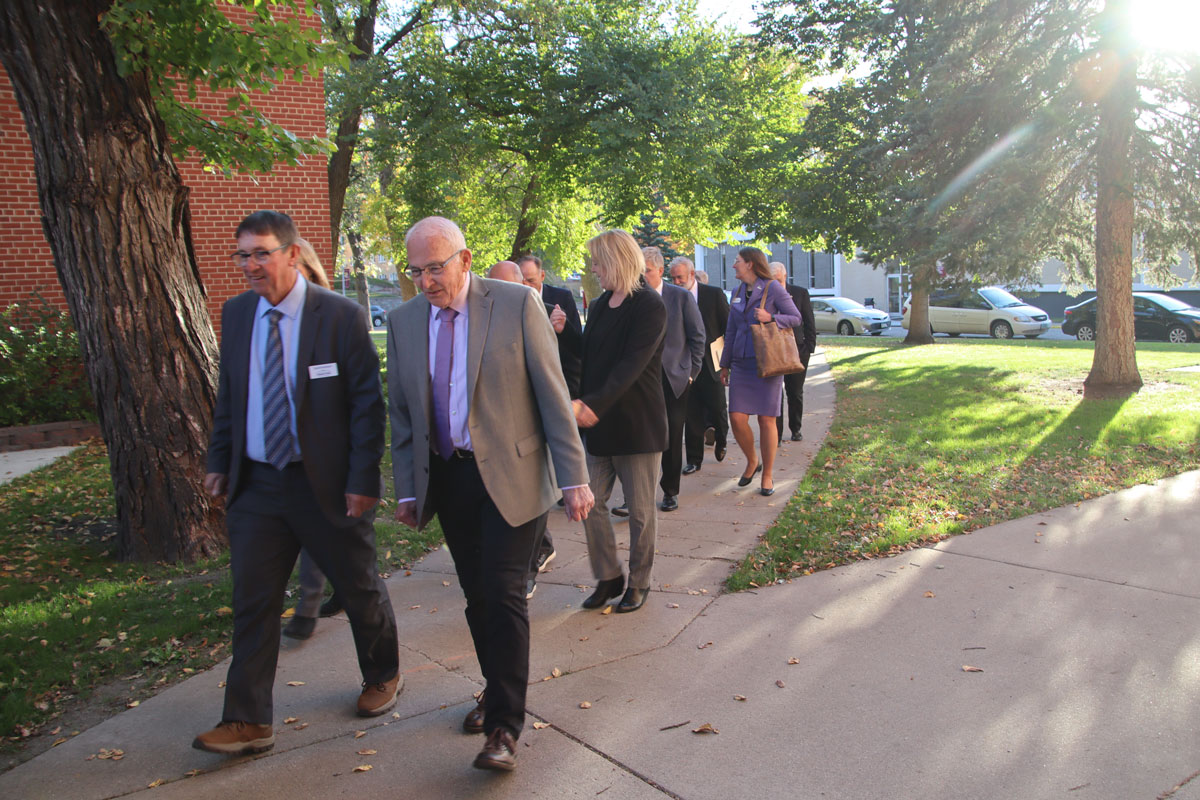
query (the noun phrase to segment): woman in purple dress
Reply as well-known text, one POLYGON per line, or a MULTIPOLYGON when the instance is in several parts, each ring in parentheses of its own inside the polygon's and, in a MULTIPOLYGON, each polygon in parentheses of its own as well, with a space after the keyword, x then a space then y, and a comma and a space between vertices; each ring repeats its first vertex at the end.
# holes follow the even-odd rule
POLYGON ((759 493, 767 497, 774 493, 773 468, 778 442, 776 419, 781 406, 783 377, 758 378, 751 324, 774 324, 785 330, 801 324, 800 312, 782 285, 772 279, 765 254, 757 248, 742 248, 733 265, 736 276, 741 283, 733 292, 721 363, 721 380, 729 388, 729 419, 736 441, 747 459, 747 468, 737 484, 742 487, 749 485, 756 473, 763 471, 759 493), (748 419, 751 414, 758 416, 759 437, 762 452, 760 461, 754 447, 754 436, 748 419))

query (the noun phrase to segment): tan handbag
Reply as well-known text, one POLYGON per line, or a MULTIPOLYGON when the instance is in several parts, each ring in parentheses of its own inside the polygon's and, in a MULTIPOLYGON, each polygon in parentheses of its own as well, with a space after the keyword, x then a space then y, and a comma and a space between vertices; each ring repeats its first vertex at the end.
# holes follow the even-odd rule
MULTIPOLYGON (((781 329, 772 319, 766 323, 749 325, 753 336, 758 378, 765 378, 805 371, 796 343, 792 329, 781 329)), ((760 307, 764 309, 767 293, 765 289, 760 307)))

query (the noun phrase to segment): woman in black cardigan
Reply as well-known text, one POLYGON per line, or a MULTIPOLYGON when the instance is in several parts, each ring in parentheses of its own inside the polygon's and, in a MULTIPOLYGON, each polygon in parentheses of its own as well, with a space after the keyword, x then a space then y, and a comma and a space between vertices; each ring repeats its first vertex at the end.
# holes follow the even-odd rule
POLYGON ((640 282, 645 263, 639 246, 630 234, 614 229, 588 240, 592 268, 605 292, 591 305, 583 343, 583 360, 580 398, 573 401, 577 422, 583 428, 591 490, 597 500, 595 510, 584 520, 590 563, 598 583, 595 592, 583 602, 583 608, 598 608, 625 591, 616 611, 629 613, 643 606, 650 584, 656 535, 656 490, 662 453, 667 447, 667 420, 661 380, 661 364, 667 312, 657 292, 643 288, 640 282), (630 547, 628 588, 623 577, 607 503, 618 476, 629 511, 630 547))

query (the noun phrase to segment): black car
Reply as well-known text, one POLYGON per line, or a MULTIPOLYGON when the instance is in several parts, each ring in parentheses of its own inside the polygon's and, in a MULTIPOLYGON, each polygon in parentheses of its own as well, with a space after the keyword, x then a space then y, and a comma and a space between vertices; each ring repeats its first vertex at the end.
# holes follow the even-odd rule
POLYGON ((371 304, 371 317, 374 327, 383 327, 386 321, 387 311, 379 305, 371 304))
MULTIPOLYGON (((1161 294, 1137 292, 1133 295, 1134 303, 1135 337, 1139 339, 1160 339, 1175 343, 1200 341, 1200 310, 1178 299, 1161 294)), ((1096 332, 1096 297, 1087 300, 1065 309, 1065 318, 1061 326, 1063 333, 1084 341, 1094 341, 1096 332)))

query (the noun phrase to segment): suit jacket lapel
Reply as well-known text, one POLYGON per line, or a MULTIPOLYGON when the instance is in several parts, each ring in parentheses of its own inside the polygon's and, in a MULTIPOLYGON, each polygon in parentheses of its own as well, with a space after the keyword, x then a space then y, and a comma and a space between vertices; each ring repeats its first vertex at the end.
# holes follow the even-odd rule
POLYGON ((321 319, 320 312, 321 300, 318 292, 311 284, 306 290, 305 305, 301 320, 296 361, 294 395, 297 417, 303 408, 308 378, 308 369, 312 362, 313 348, 321 319))
MULTIPOLYGON (((405 352, 411 354, 417 363, 410 365, 409 374, 423 376, 419 383, 419 411, 428 431, 433 432, 432 401, 432 388, 429 370, 429 342, 430 304, 423 294, 419 294, 408 302, 419 304, 421 312, 408 315, 406 329, 400 332, 399 341, 404 343, 405 352)), ((402 369, 401 365, 396 365, 396 369, 402 369)), ((392 369, 392 365, 388 364, 388 370, 392 369)))
POLYGON ((473 407, 476 385, 482 362, 483 351, 491 319, 493 301, 481 279, 473 275, 470 279, 470 285, 468 291, 468 318, 467 387, 468 408, 473 407))
POLYGON ((240 324, 223 335, 237 336, 241 339, 229 348, 231 360, 227 373, 231 378, 233 403, 232 414, 235 429, 244 429, 245 424, 248 395, 250 361, 253 350, 253 335, 256 311, 258 306, 258 295, 249 293, 238 312, 240 324))

